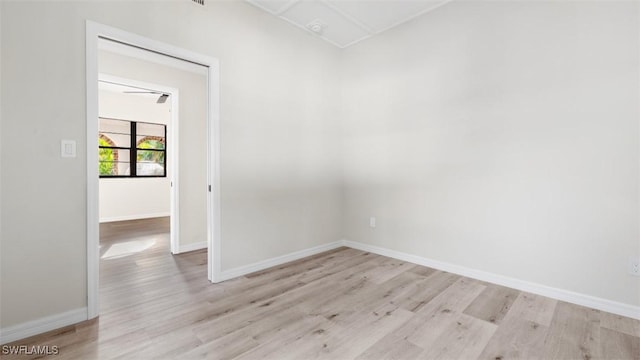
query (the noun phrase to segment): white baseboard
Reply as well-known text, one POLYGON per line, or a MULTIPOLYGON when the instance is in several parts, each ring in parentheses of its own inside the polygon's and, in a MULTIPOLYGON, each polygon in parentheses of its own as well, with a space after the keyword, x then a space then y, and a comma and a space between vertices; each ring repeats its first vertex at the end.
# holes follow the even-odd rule
POLYGON ((122 216, 110 217, 101 217, 99 220, 100 223, 104 223, 122 221, 135 220, 142 219, 155 218, 164 217, 168 217, 171 215, 170 212, 160 212, 162 213, 139 214, 122 216))
POLYGON ((208 247, 207 240, 202 242, 187 244, 179 244, 178 248, 178 252, 177 252, 173 254, 178 254, 202 249, 206 249, 208 247))
POLYGON ((347 240, 342 240, 344 246, 385 256, 432 268, 499 285, 567 302, 592 308, 636 319, 640 319, 640 306, 635 306, 571 291, 547 286, 504 276, 431 259, 376 246, 347 240))
POLYGON ((227 270, 221 272, 219 281, 223 281, 238 277, 275 266, 277 266, 288 262, 293 261, 327 251, 335 249, 339 247, 344 246, 342 241, 338 241, 326 244, 325 244, 291 253, 277 257, 261 261, 251 264, 227 270))
POLYGON ((78 323, 88 319, 87 308, 85 307, 59 314, 53 315, 12 326, 6 328, 0 329, 0 344, 5 344, 60 328, 78 323))

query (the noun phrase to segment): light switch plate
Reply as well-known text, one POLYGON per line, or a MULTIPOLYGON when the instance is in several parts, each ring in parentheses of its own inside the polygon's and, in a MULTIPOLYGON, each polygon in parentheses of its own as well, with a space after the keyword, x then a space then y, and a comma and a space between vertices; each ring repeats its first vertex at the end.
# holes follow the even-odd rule
POLYGON ((75 158, 76 156, 76 141, 74 140, 61 140, 61 157, 66 158, 75 158))

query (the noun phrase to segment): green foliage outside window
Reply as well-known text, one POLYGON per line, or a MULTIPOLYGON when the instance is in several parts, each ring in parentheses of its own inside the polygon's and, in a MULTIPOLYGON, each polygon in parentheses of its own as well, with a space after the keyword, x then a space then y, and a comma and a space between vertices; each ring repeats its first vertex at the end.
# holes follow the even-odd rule
MULTIPOLYGON (((137 160, 141 162, 150 162, 164 164, 165 151, 137 151, 137 160)), ((164 142, 160 140, 155 140, 149 139, 141 142, 137 145, 137 149, 164 149, 164 142)))
MULTIPOLYGON (((117 174, 116 167, 115 158, 113 149, 103 148, 99 148, 99 175, 113 175, 117 174)), ((113 146, 103 138, 99 138, 99 146, 113 146)))

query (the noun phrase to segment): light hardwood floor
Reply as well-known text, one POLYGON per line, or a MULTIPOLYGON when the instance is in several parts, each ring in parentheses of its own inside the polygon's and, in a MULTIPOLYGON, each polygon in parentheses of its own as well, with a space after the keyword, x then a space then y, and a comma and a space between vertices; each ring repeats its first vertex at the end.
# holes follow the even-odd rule
POLYGON ((100 318, 12 344, 59 346, 58 359, 377 359, 640 359, 640 321, 622 317, 348 248, 342 248, 219 284, 210 284, 206 278, 206 250, 173 256, 168 251, 168 219, 102 224, 101 311, 100 318))

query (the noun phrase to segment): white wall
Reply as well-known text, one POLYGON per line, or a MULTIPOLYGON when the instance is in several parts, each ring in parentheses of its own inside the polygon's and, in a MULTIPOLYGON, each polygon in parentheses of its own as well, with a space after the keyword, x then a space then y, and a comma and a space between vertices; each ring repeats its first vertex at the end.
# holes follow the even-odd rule
POLYGON ((638 3, 584 2, 453 2, 423 17, 345 50, 343 72, 345 136, 344 149, 346 238, 487 272, 640 306, 640 279, 626 274, 628 257, 640 254, 638 226, 639 102, 640 49, 638 3), (377 216, 377 228, 369 228, 369 216, 377 216))
MULTIPOLYGON (((167 169, 167 177, 161 178, 100 178, 99 183, 100 187, 99 194, 99 210, 101 222, 127 220, 163 216, 168 216, 170 212, 170 165, 167 169)), ((148 97, 144 96, 120 93, 112 91, 100 90, 99 95, 99 117, 163 124, 169 126, 171 118, 171 101, 160 104, 156 103, 157 96, 148 97)), ((167 160, 172 155, 169 146, 166 153, 167 160)), ((167 140, 168 145, 172 144, 167 140)))
MULTIPOLYGON (((337 115, 336 72, 339 50, 245 3, 210 1, 204 8, 185 0, 173 2, 1 2, 2 92, 2 203, 1 265, 0 326, 4 328, 86 306, 86 245, 85 70, 85 20, 89 19, 218 58, 221 71, 221 177, 223 270, 278 256, 340 239, 342 193, 340 185, 339 140, 340 129, 337 115), (77 139, 79 155, 76 159, 59 158, 60 139, 77 139), (25 143, 38 143, 39 147, 23 147, 25 143), (37 167, 23 159, 37 160, 37 167)), ((199 214, 181 214, 185 219, 199 214)))

